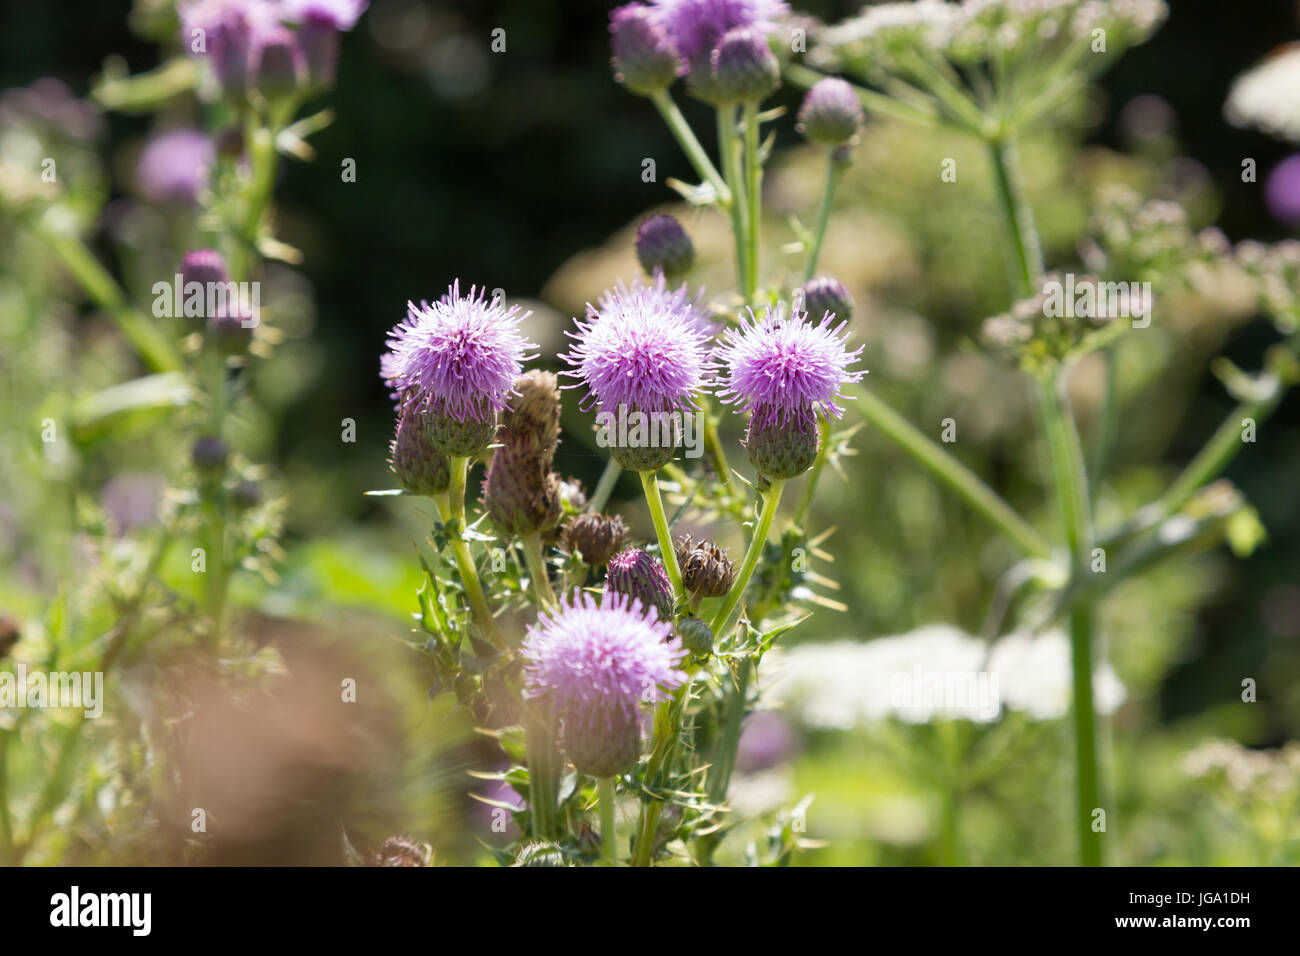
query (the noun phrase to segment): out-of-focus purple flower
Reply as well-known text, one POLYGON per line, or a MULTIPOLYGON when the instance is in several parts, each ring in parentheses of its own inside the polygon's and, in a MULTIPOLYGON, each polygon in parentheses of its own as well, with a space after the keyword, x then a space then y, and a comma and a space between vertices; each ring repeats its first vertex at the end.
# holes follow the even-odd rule
POLYGON ((580 772, 599 777, 612 776, 632 768, 639 756, 640 736, 639 704, 660 702, 687 677, 678 667, 685 652, 668 623, 658 620, 654 611, 620 594, 607 594, 598 602, 588 593, 580 593, 569 602, 543 613, 527 633, 521 648, 525 663, 525 678, 529 696, 549 698, 561 718, 560 745, 580 772))
POLYGON ((666 88, 685 72, 686 67, 656 12, 641 3, 632 3, 616 8, 610 15, 611 46, 616 80, 623 83, 634 93, 649 94, 666 88))
POLYGON ((785 0, 654 0, 655 6, 676 47, 694 70, 702 65, 707 69, 708 57, 727 31, 743 27, 750 27, 763 32, 771 32, 776 19, 790 12, 785 0))
MULTIPOLYGON (((483 781, 483 787, 478 796, 495 804, 505 803, 515 810, 521 810, 527 801, 512 786, 503 780, 483 781)), ((475 799, 474 814, 485 827, 490 828, 498 821, 500 807, 475 799)), ((518 829, 512 817, 508 817, 503 832, 507 835, 517 835, 518 829)))
POLYGON ((766 428, 802 420, 807 411, 819 411, 828 418, 841 416, 844 410, 837 404, 843 384, 859 381, 866 372, 847 370, 862 352, 862 346, 851 352, 846 347, 845 321, 834 325, 828 316, 813 325, 806 312, 796 312, 787 320, 780 305, 769 309, 761 320, 755 320, 752 311, 737 329, 726 329, 718 354, 723 368, 718 395, 725 403, 740 405, 739 411, 750 411, 754 424, 766 428))
POLYGON ((812 142, 828 146, 839 146, 852 141, 865 118, 863 107, 851 85, 838 77, 827 77, 817 82, 806 95, 799 111, 797 129, 812 142))
POLYGON ((196 129, 173 129, 155 135, 146 145, 140 156, 136 169, 136 183, 138 191, 148 200, 155 203, 189 205, 195 204, 201 190, 205 187, 215 152, 212 142, 196 129))
POLYGON ((1270 172, 1266 185, 1266 201, 1271 214, 1281 222, 1288 224, 1300 223, 1300 152, 1286 158, 1270 172))
POLYGON ((369 0, 283 0, 283 6, 286 18, 292 21, 305 23, 310 19, 315 19, 330 26, 339 31, 350 31, 367 8, 369 0))
POLYGON ((43 77, 32 82, 28 87, 5 90, 0 95, 0 123, 7 124, 24 118, 48 124, 56 131, 73 139, 84 140, 98 137, 103 132, 103 119, 94 104, 76 98, 66 84, 54 77, 43 77))
POLYGON ((608 560, 605 595, 621 594, 638 601, 641 605, 654 608, 660 620, 672 621, 675 602, 671 583, 663 566, 659 559, 640 548, 627 548, 608 560))
POLYGON ((750 28, 737 28, 726 33, 711 54, 711 82, 709 90, 712 100, 721 103, 744 101, 758 101, 770 94, 780 85, 780 66, 762 31, 750 28))
POLYGON ((247 85, 254 42, 257 37, 278 27, 282 9, 274 0, 194 0, 179 5, 182 45, 191 55, 210 62, 221 87, 227 95, 240 96, 247 85))
POLYGON ((254 36, 251 57, 252 82, 258 91, 268 99, 274 99, 288 95, 303 85, 307 78, 307 69, 302 48, 295 32, 281 25, 259 33, 254 36))
POLYGON ((784 715, 777 711, 755 711, 745 719, 740 735, 736 759, 736 771, 743 773, 751 773, 775 767, 790 758, 798 748, 798 737, 793 727, 784 715))
POLYGON ((462 297, 457 279, 446 294, 435 303, 408 304, 408 319, 389 332, 389 353, 381 359, 381 374, 405 405, 416 405, 459 421, 490 422, 504 406, 533 344, 524 339, 517 328, 526 315, 516 306, 508 307, 487 299, 485 290, 473 287, 462 297))
POLYGON ((589 389, 582 408, 596 404, 612 413, 622 406, 641 412, 668 412, 694 406, 694 395, 705 387, 711 370, 705 332, 700 329, 698 310, 684 289, 668 294, 661 280, 650 286, 636 285, 608 290, 594 307, 589 305, 586 321, 574 319, 578 332, 568 334, 576 341, 569 352, 559 357, 573 368, 561 373, 577 379, 589 389))
POLYGON ((217 251, 210 249, 190 250, 183 255, 180 266, 183 287, 187 287, 191 283, 199 283, 205 286, 209 283, 225 283, 229 278, 224 258, 217 251))
POLYGON ((101 502, 116 534, 125 535, 136 529, 153 524, 166 486, 163 477, 157 474, 124 474, 113 478, 105 485, 101 494, 101 502))

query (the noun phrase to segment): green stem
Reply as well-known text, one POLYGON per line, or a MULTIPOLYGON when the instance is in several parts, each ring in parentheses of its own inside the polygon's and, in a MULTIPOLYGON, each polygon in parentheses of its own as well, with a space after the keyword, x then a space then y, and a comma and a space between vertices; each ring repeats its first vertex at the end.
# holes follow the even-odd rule
POLYGON ((1051 547, 1034 529, 981 479, 939 445, 924 435, 883 401, 862 386, 854 386, 852 392, 855 399, 853 406, 874 426, 933 475, 966 500, 968 504, 997 527, 1027 555, 1048 560, 1051 556, 1051 547))
MULTIPOLYGON (((741 145, 736 126, 735 106, 718 106, 717 118, 720 152, 727 183, 736 197, 743 196, 744 181, 741 166, 741 145)), ((732 226, 737 275, 737 284, 742 293, 750 287, 746 249, 748 230, 748 202, 734 201, 729 208, 732 226)))
POLYGON ((747 195, 746 248, 746 271, 747 283, 741 290, 746 303, 752 303, 755 299, 760 276, 761 216, 761 190, 763 171, 760 153, 760 129, 757 100, 743 103, 742 112, 744 129, 745 171, 747 195))
POLYGON ((651 94, 651 98, 664 120, 685 153, 699 176, 712 185, 719 198, 720 203, 726 208, 732 204, 732 193, 705 151, 686 120, 666 89, 651 94))
POLYGON ((813 243, 808 255, 804 272, 804 282, 810 281, 814 277, 819 260, 825 235, 829 221, 838 184, 846 165, 836 160, 834 150, 829 148, 826 152, 827 160, 827 177, 813 238, 813 243))
POLYGON ((1007 228, 1008 240, 1013 253, 1012 260, 1014 285, 1017 299, 1028 297, 1044 271, 1042 255, 1033 221, 1032 211, 1021 195, 1014 145, 1005 141, 993 141, 988 144, 1000 202, 1007 228))
POLYGON ((617 865, 616 847, 615 798, 614 778, 610 777, 597 778, 598 790, 598 798, 601 826, 601 841, 603 858, 609 866, 617 865))
POLYGON ((707 792, 714 803, 719 803, 725 799, 736 762, 739 740, 746 708, 748 689, 753 671, 752 661, 747 658, 739 661, 733 676, 732 687, 726 699, 723 721, 714 759, 708 771, 707 792))
MULTIPOLYGON (((670 699, 662 702, 655 708, 653 734, 654 743, 643 778, 644 785, 647 790, 658 787, 660 774, 664 767, 669 766, 675 753, 690 683, 689 679, 676 689, 670 699)), ((664 802, 657 796, 650 796, 642 801, 632 866, 645 867, 651 864, 658 823, 664 802)))
POLYGON ((645 496, 651 515, 661 553, 661 558, 672 586, 675 601, 680 601, 684 593, 683 582, 658 486, 656 475, 651 471, 639 472, 645 496))
POLYGON ((766 495, 762 511, 739 572, 721 607, 710 624, 717 643, 722 641, 733 622, 733 618, 763 551, 784 490, 785 479, 774 479, 766 495))
POLYGON ((38 224, 34 231, 51 249, 93 302, 109 316, 147 366, 154 372, 176 371, 184 367, 181 357, 168 337, 146 316, 132 307, 117 282, 79 239, 38 224))
POLYGON ((614 459, 610 458, 607 462, 596 487, 586 507, 586 511, 592 513, 599 513, 604 509, 623 469, 614 459))
MULTIPOLYGON (((220 653, 224 631, 225 607, 228 583, 226 549, 226 506, 223 468, 220 473, 206 476, 203 485, 209 538, 206 597, 210 629, 206 637, 206 648, 213 653, 220 653)), ((226 387, 226 367, 224 357, 214 349, 202 356, 210 375, 209 398, 208 435, 223 440, 227 404, 226 387)))
POLYGON ((474 560, 463 535, 465 527, 465 503, 464 499, 469 457, 452 457, 450 461, 450 482, 448 494, 450 517, 445 526, 458 568, 462 584, 475 621, 488 638, 498 649, 505 650, 508 646, 498 628, 481 585, 474 560))
POLYGON ((555 607, 557 600, 549 580, 549 576, 539 533, 534 532, 521 536, 525 560, 530 576, 533 580, 533 587, 539 606, 543 608, 555 607))
POLYGON ((556 838, 557 815, 555 809, 561 765, 561 758, 556 745, 556 729, 554 717, 544 700, 524 701, 525 759, 529 772, 529 797, 532 835, 534 840, 550 840, 556 838))

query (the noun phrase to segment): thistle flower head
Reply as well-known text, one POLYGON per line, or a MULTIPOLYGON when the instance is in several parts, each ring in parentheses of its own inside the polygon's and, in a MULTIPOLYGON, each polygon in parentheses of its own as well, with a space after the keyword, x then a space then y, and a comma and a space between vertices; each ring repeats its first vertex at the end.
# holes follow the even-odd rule
POLYGON ((634 93, 647 94, 664 89, 686 70, 680 54, 655 11, 641 3, 631 3, 614 9, 610 16, 611 45, 616 79, 634 93))
POLYGON ((608 563, 611 557, 622 548, 627 535, 627 527, 621 516, 589 513, 573 516, 564 526, 563 536, 566 547, 571 552, 577 552, 587 564, 593 567, 601 567, 608 563))
POLYGON ((138 190, 148 201, 161 204, 194 205, 200 192, 206 185, 210 167, 215 157, 215 149, 210 139, 196 129, 175 129, 158 134, 152 138, 141 153, 136 169, 135 178, 138 190))
POLYGON ((743 27, 726 32, 711 54, 710 65, 711 72, 710 97, 717 102, 758 101, 774 91, 780 84, 780 65, 769 46, 763 31, 751 28, 743 27))
POLYGON ((450 463, 448 458, 432 447, 422 411, 417 407, 409 407, 399 412, 395 436, 390 445, 390 469, 405 490, 418 495, 431 495, 447 491, 450 483, 450 463))
POLYGON ((864 112, 861 104, 851 85, 838 77, 827 77, 817 82, 805 96, 798 115, 797 129, 812 142, 828 146, 840 146, 853 140, 864 120, 864 112))
POLYGON ((705 333, 699 326, 697 309, 683 290, 669 294, 660 282, 650 286, 619 287, 607 292, 594 307, 589 305, 586 320, 575 320, 578 332, 568 334, 576 341, 569 352, 559 357, 573 368, 563 373, 578 380, 589 389, 582 408, 589 408, 594 404, 615 411, 621 406, 644 412, 668 412, 693 406, 693 396, 705 387, 711 370, 705 333))
POLYGON ((607 593, 600 601, 584 592, 554 610, 544 612, 529 630, 522 645, 527 691, 531 697, 549 696, 562 721, 560 743, 580 771, 597 776, 610 776, 634 766, 639 750, 639 702, 659 702, 687 678, 679 665, 685 653, 672 628, 635 600, 607 593))
POLYGON ((484 291, 471 287, 468 295, 462 296, 457 279, 444 297, 434 303, 408 304, 408 319, 389 332, 389 352, 381 360, 381 375, 404 404, 416 404, 455 421, 491 422, 504 405, 532 345, 519 334, 518 325, 527 316, 517 308, 488 301, 484 291))
POLYGON ((672 621, 675 602, 671 583, 660 560, 641 548, 627 548, 609 559, 606 576, 605 595, 621 594, 637 601, 644 606, 653 608, 661 620, 672 621))
POLYGON ((729 591, 735 579, 735 567, 727 555, 726 551, 715 542, 710 540, 695 541, 691 535, 684 535, 675 542, 675 549, 685 588, 692 593, 705 597, 721 597, 729 591))
POLYGON ((749 27, 766 32, 773 28, 775 20, 789 12, 788 4, 782 0, 655 0, 655 5, 664 24, 682 56, 694 65, 700 57, 707 57, 727 32, 736 28, 749 27))
POLYGON ((637 229, 635 247, 638 260, 647 274, 652 276, 661 271, 667 279, 674 279, 686 273, 694 263, 695 251, 689 235, 675 217, 668 215, 656 215, 646 219, 637 229))
POLYGON ((828 418, 843 414, 843 408, 837 404, 843 385, 861 380, 865 372, 847 369, 861 353, 862 347, 850 352, 846 346, 845 321, 833 325, 829 315, 814 324, 805 312, 795 312, 787 320, 780 305, 769 309, 762 319, 756 320, 752 313, 735 329, 725 330, 718 354, 723 368, 718 395, 725 403, 740 405, 739 411, 750 411, 753 423, 765 428, 801 419, 806 411, 820 411, 828 418))

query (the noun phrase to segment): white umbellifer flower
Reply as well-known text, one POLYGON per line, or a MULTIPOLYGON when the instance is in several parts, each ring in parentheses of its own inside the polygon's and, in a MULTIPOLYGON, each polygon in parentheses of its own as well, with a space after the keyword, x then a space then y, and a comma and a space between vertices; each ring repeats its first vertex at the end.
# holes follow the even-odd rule
MULTIPOLYGON (((997 674, 1003 704, 1007 709, 1019 711, 1036 720, 1060 719, 1069 712, 1072 689, 1069 637, 1061 631, 1055 630, 1035 636, 1028 632, 1017 632, 1004 636, 995 643, 990 654, 989 670, 997 674)), ((1125 699, 1125 688, 1109 665, 1103 664, 1094 673, 1094 709, 1098 714, 1111 714, 1125 699)))
POLYGON ((1300 143, 1300 43, 1293 43, 1282 51, 1238 77, 1232 87, 1225 105, 1225 117, 1235 126, 1253 126, 1273 136, 1300 143))
MULTIPOLYGON (((1071 693, 1070 648, 1068 638, 1058 630, 1033 637, 1027 632, 1009 634, 991 646, 950 625, 932 625, 904 634, 864 642, 848 641, 803 645, 770 655, 773 694, 785 700, 805 724, 828 729, 847 729, 894 717, 914 724, 945 718, 984 723, 995 721, 1005 709, 1023 712, 1032 720, 1060 719, 1068 713, 1071 693)), ((1099 713, 1113 712, 1125 698, 1124 688, 1112 670, 1103 664, 1094 675, 1094 704, 1099 713)))
POLYGON ((916 2, 892 2, 864 8, 860 15, 820 32, 818 52, 823 55, 843 52, 849 56, 885 53, 886 49, 901 45, 909 47, 918 44, 940 51, 945 49, 960 21, 961 11, 958 6, 939 0, 916 0, 916 2))

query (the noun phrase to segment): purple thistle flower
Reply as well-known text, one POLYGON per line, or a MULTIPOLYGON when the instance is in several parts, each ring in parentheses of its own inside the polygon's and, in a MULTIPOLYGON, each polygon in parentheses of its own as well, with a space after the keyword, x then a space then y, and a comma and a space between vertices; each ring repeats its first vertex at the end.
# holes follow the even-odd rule
POLYGON ((719 332, 720 323, 714 320, 704 305, 704 289, 701 285, 693 297, 687 282, 671 289, 662 271, 657 271, 652 279, 638 278, 630 284, 619 281, 614 288, 603 293, 597 300, 596 311, 600 314, 611 308, 615 296, 629 297, 638 293, 643 296, 655 307, 674 312, 684 311, 688 324, 708 341, 719 332))
POLYGON ((796 312, 787 320, 779 304, 756 321, 751 310, 748 320, 742 319, 739 328, 725 330, 717 355, 724 369, 718 394, 723 403, 741 405, 740 411, 750 411, 754 425, 764 428, 800 419, 806 411, 820 411, 828 418, 842 416, 843 408, 837 404, 843 384, 860 381, 865 372, 848 372, 848 366, 862 353, 862 346, 850 353, 846 347, 845 321, 833 326, 830 315, 813 325, 805 312, 796 312))
POLYGON ((785 0, 654 0, 657 11, 679 51, 693 66, 700 62, 707 66, 708 57, 727 31, 742 27, 751 27, 768 33, 774 26, 773 20, 790 12, 785 0))
POLYGON ((368 7, 369 0, 284 0, 283 6, 286 19, 296 22, 305 22, 312 19, 328 24, 336 30, 345 32, 351 30, 368 7))
POLYGON ((597 403, 602 409, 617 410, 621 405, 640 412, 668 412, 694 406, 694 395, 706 387, 713 367, 708 358, 707 334, 700 326, 700 315, 685 286, 670 294, 660 278, 654 285, 619 286, 606 292, 588 311, 586 320, 575 319, 578 333, 568 333, 576 344, 560 358, 574 368, 561 373, 577 379, 589 389, 581 408, 588 409, 597 403))
POLYGON ((643 549, 633 547, 624 550, 610 558, 608 562, 604 595, 621 594, 638 601, 641 605, 654 608, 660 620, 673 621, 675 602, 672 586, 661 561, 643 549))
POLYGON ((521 337, 517 325, 530 314, 487 300, 485 290, 471 287, 468 295, 462 297, 457 279, 444 297, 431 304, 422 301, 419 307, 408 302, 408 319, 390 331, 388 341, 390 352, 381 358, 381 374, 404 406, 417 405, 457 421, 489 422, 504 407, 524 362, 532 358, 524 353, 535 345, 521 337))
POLYGON ((578 770, 595 776, 612 776, 633 767, 639 754, 640 736, 639 703, 659 703, 688 677, 678 666, 686 653, 671 627, 634 599, 607 594, 598 602, 590 594, 582 593, 556 610, 544 612, 528 631, 522 644, 527 692, 532 697, 548 696, 561 718, 560 743, 578 770))
POLYGON ((655 11, 641 3, 630 3, 612 10, 610 17, 611 48, 613 53, 612 64, 615 70, 615 78, 636 93, 648 94, 665 88, 686 71, 686 66, 655 11))
POLYGON ((162 204, 194 205, 200 191, 206 186, 209 170, 215 156, 214 144, 205 136, 195 129, 175 129, 155 135, 144 148, 137 164, 135 175, 137 188, 143 197, 149 201, 162 204))
POLYGON ((225 261, 221 254, 211 249, 198 249, 186 252, 182 257, 179 270, 182 277, 182 283, 185 288, 191 283, 200 283, 206 287, 208 283, 226 283, 229 279, 225 261))

